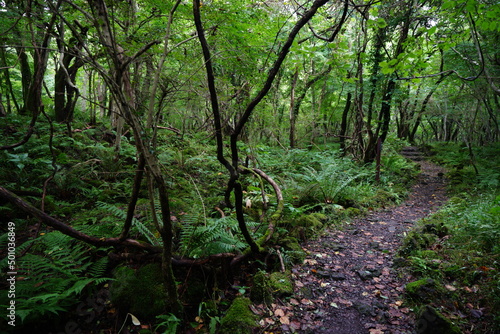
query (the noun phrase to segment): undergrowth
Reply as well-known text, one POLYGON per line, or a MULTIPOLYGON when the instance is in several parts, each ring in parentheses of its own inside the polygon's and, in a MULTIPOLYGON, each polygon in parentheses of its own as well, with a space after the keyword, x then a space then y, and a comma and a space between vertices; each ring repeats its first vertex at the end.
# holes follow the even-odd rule
MULTIPOLYGON (((113 139, 116 134, 105 125, 89 126, 75 123, 72 137, 67 136, 65 126, 55 124, 53 155, 49 146, 50 133, 48 124, 42 119, 32 139, 16 149, 0 152, 0 177, 5 188, 18 192, 26 200, 37 207, 43 205, 46 212, 82 232, 100 238, 116 237, 121 233, 131 192, 137 162, 135 148, 126 136, 122 137, 120 151, 115 150, 113 139), (42 198, 42 186, 47 181, 46 195, 42 198)), ((269 258, 278 259, 287 267, 304 258, 297 239, 311 236, 322 228, 365 212, 398 202, 405 196, 407 185, 415 171, 414 165, 399 156, 389 143, 383 153, 380 182, 375 182, 375 164, 363 165, 326 147, 309 150, 297 149, 289 150, 273 147, 240 143, 240 150, 248 155, 248 166, 263 169, 281 188, 285 203, 282 218, 277 223, 274 240, 282 244, 269 249, 269 258)), ((219 253, 242 254, 248 247, 241 235, 233 208, 222 205, 228 174, 216 159, 213 139, 205 134, 182 137, 174 134, 159 133, 157 150, 160 164, 169 188, 171 218, 174 228, 174 251, 176 256, 200 259, 219 253)), ((96 249, 42 225, 36 237, 30 227, 36 223, 9 205, 1 205, 0 212, 1 221, 15 221, 20 228, 18 251, 17 313, 24 326, 36 326, 63 321, 65 315, 70 315, 76 304, 108 280, 108 249, 96 249)), ((268 216, 276 210, 276 194, 273 188, 260 177, 251 173, 240 176, 244 189, 245 218, 249 231, 256 240, 264 235, 269 224, 268 216)), ((161 239, 155 225, 155 218, 162 225, 159 206, 156 201, 151 205, 145 180, 140 189, 129 237, 161 247, 161 239)), ((5 143, 14 143, 23 136, 22 130, 0 129, 6 134, 5 143)), ((2 234, 0 245, 5 250, 7 234, 2 234)), ((8 124, 25 124, 29 119, 22 121, 9 120, 8 124)), ((1 308, 9 303, 2 294, 1 308)), ((4 273, 5 260, 0 263, 4 273)), ((221 315, 211 312, 212 318, 221 315)))
MULTIPOLYGON (((19 321, 16 328, 42 328, 47 323, 54 323, 59 316, 68 312, 72 307, 76 305, 83 294, 88 295, 92 293, 96 286, 111 280, 106 276, 108 263, 108 256, 96 256, 97 251, 85 244, 57 231, 44 234, 36 239, 27 241, 15 249, 17 254, 16 299, 16 315, 19 321), (26 250, 30 251, 23 255, 26 250)), ((7 294, 2 294, 0 298, 0 305, 4 310, 8 305, 7 294)), ((7 257, 0 262, 2 273, 8 272, 7 267, 7 257)), ((6 234, 0 238, 0 246, 5 248, 7 243, 6 234)), ((7 280, 4 273, 2 280, 7 280)))
POLYGON ((420 221, 413 231, 408 234, 399 253, 407 259, 407 267, 416 280, 420 278, 431 278, 437 281, 443 289, 439 290, 428 300, 407 300, 410 304, 417 308, 422 307, 422 302, 439 305, 446 316, 460 324, 463 332, 472 333, 497 333, 500 329, 500 192, 498 176, 499 157, 492 153, 497 149, 489 147, 483 149, 475 148, 472 161, 469 149, 455 144, 446 145, 441 143, 435 147, 433 159, 443 164, 447 168, 450 181, 449 190, 452 195, 447 204, 436 213, 420 221))

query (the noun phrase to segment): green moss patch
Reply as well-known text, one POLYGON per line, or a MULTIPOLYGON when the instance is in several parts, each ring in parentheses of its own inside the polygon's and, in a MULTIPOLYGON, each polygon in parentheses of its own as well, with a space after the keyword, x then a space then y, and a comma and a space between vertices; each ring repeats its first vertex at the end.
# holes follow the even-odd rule
POLYGON ((310 213, 312 214, 302 215, 292 223, 293 229, 292 227, 291 235, 300 239, 305 240, 310 238, 318 233, 324 226, 323 222, 327 219, 326 215, 319 213, 310 213))
POLYGON ((440 299, 438 297, 441 293, 443 289, 435 280, 429 278, 425 278, 406 284, 405 290, 406 296, 410 299, 414 301, 425 302, 440 299))
POLYGON ((272 294, 272 290, 268 276, 265 271, 258 271, 253 277, 253 284, 251 290, 251 300, 256 303, 264 303, 269 304, 273 301, 272 294))
POLYGON ((417 315, 416 329, 419 334, 460 334, 461 332, 459 328, 451 321, 434 308, 428 305, 426 305, 420 309, 417 315))
POLYGON ((294 291, 293 289, 293 285, 290 272, 275 272, 271 273, 269 278, 271 287, 274 294, 280 296, 280 297, 292 295, 294 291))
POLYGON ((111 286, 110 291, 110 298, 112 302, 116 307, 124 312, 129 312, 140 318, 146 318, 151 319, 164 312, 165 308, 165 300, 166 296, 162 281, 161 264, 148 264, 136 271, 128 267, 120 267, 115 270, 114 276, 115 280, 111 286))
POLYGON ((250 309, 251 302, 249 298, 241 297, 237 297, 232 303, 225 316, 221 319, 221 323, 220 334, 251 334, 253 329, 258 326, 256 314, 255 316, 250 309))

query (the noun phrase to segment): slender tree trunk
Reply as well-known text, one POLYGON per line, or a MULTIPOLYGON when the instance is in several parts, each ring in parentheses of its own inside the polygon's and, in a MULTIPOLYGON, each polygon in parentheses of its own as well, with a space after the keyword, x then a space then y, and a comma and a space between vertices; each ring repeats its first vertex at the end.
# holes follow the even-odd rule
MULTIPOLYGON (((150 175, 158 190, 163 223, 159 232, 163 242, 163 257, 162 266, 163 270, 164 284, 166 291, 167 308, 173 313, 179 315, 182 311, 182 306, 179 301, 175 279, 172 269, 173 228, 171 220, 167 187, 157 158, 152 152, 149 146, 149 142, 144 137, 145 132, 139 118, 135 113, 135 99, 131 86, 128 68, 131 58, 126 58, 120 46, 118 46, 114 38, 108 16, 107 8, 103 0, 88 0, 89 4, 92 9, 101 42, 108 48, 108 54, 113 65, 113 76, 107 76, 109 86, 112 92, 117 105, 125 120, 131 128, 139 155, 142 155, 145 161, 146 170, 150 175)), ((137 53, 141 54, 154 44, 149 44, 137 53)))
POLYGON ((340 148, 342 152, 342 154, 345 154, 345 148, 346 148, 345 144, 347 132, 348 118, 348 114, 351 106, 352 100, 352 93, 348 91, 346 99, 346 102, 342 115, 341 123, 339 135, 340 139, 340 148))
POLYGON ((289 134, 289 143, 291 149, 295 148, 295 135, 296 119, 297 115, 295 105, 296 103, 295 98, 298 75, 299 72, 297 67, 292 77, 291 85, 290 100, 290 106, 289 117, 290 121, 289 134))
POLYGON ((21 85, 22 89, 23 103, 22 107, 18 109, 20 114, 26 114, 27 110, 26 106, 28 98, 28 93, 31 85, 32 79, 33 81, 31 70, 28 59, 28 55, 26 53, 25 48, 16 48, 17 53, 19 61, 21 74, 21 85))
POLYGON ((14 93, 10 76, 9 66, 8 66, 5 54, 5 48, 0 48, 1 61, 1 67, 3 67, 3 71, 5 80, 5 84, 7 85, 8 89, 6 96, 8 103, 7 109, 10 111, 11 107, 10 106, 10 100, 12 100, 14 104, 17 113, 19 113, 20 109, 20 107, 14 93))

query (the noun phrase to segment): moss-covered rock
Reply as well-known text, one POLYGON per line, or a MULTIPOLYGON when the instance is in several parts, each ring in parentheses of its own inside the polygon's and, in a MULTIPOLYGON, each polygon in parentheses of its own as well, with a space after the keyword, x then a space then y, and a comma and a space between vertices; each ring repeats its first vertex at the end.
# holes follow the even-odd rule
POLYGON ((275 272, 271 273, 269 278, 271 287, 274 294, 281 297, 286 296, 292 295, 294 291, 293 289, 293 285, 290 272, 286 271, 287 272, 275 272))
POLYGON ((348 217, 355 217, 361 215, 362 213, 361 209, 353 207, 348 207, 350 208, 345 209, 344 214, 348 217))
POLYGON ((403 244, 398 253, 403 256, 407 256, 412 254, 416 251, 429 248, 429 246, 435 243, 438 239, 437 235, 429 233, 425 233, 420 230, 414 230, 408 234, 406 238, 403 240, 403 244))
POLYGON ((438 298, 441 293, 443 289, 435 280, 428 278, 424 278, 422 279, 408 283, 405 288, 405 293, 408 298, 414 301, 421 302, 429 302, 438 298))
POLYGON ((270 283, 270 279, 265 271, 258 271, 253 277, 253 282, 250 295, 251 300, 256 303, 263 303, 270 304, 272 301, 272 289, 270 283))
POLYGON ((115 280, 110 287, 110 298, 112 303, 119 309, 125 312, 129 312, 140 318, 154 318, 165 311, 165 291, 162 282, 161 264, 149 264, 142 267, 136 271, 126 266, 117 268, 114 273, 115 280))
POLYGON ((396 202, 398 198, 396 193, 385 191, 387 190, 378 189, 375 195, 372 200, 373 203, 378 206, 383 206, 396 202))
POLYGON ((286 250, 286 254, 291 262, 295 264, 300 264, 304 261, 307 254, 306 253, 301 246, 297 238, 289 236, 286 237, 281 239, 278 243, 280 245, 286 250))
POLYGON ((317 232, 321 230, 324 226, 323 222, 327 219, 326 215, 319 213, 310 213, 312 214, 302 215, 292 223, 293 229, 292 227, 291 235, 300 239, 304 240, 309 238, 317 234, 317 232))
POLYGON ((418 313, 416 325, 417 333, 422 334, 460 334, 461 332, 459 328, 448 319, 439 312, 434 308, 428 305, 422 307, 418 313))
POLYGON ((256 303, 263 303, 270 304, 273 300, 273 296, 283 297, 293 294, 293 285, 290 272, 275 272, 268 274, 263 271, 258 271, 253 278, 253 283, 250 296, 252 301, 256 303))
POLYGON ((253 329, 253 328, 257 327, 257 319, 256 315, 251 312, 250 308, 251 302, 249 298, 241 297, 237 297, 232 303, 225 316, 221 320, 221 327, 219 332, 222 334, 251 334, 253 329))

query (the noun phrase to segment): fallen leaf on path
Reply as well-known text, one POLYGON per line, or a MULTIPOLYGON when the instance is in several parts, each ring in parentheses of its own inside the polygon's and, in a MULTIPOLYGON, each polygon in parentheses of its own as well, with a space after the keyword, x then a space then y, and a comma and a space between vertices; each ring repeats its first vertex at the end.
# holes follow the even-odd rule
POLYGON ((283 316, 279 318, 281 319, 280 320, 281 324, 286 325, 290 325, 290 321, 288 317, 287 316, 283 316))
POLYGON ((285 316, 285 313, 283 309, 278 309, 280 308, 276 309, 274 312, 274 315, 278 317, 282 317, 285 316))
POLYGON ((384 334, 384 332, 382 330, 378 329, 370 329, 369 332, 371 334, 384 334))
POLYGON ((301 327, 301 323, 298 321, 292 321, 290 324, 290 326, 292 329, 299 330, 301 327))

